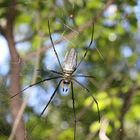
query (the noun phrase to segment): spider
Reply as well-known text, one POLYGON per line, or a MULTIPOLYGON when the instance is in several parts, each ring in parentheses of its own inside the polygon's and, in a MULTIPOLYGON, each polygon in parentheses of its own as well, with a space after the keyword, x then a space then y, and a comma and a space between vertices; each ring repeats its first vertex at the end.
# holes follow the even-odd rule
POLYGON ((53 99, 60 85, 62 86, 63 92, 67 92, 69 88, 71 88, 72 98, 73 107, 74 119, 74 140, 76 140, 76 115, 75 104, 74 93, 73 86, 73 82, 76 82, 78 84, 87 91, 92 98, 96 104, 98 112, 98 118, 100 123, 100 113, 98 103, 94 96, 89 92, 88 88, 87 88, 81 83, 77 80, 74 78, 79 77, 92 78, 96 78, 95 77, 87 75, 80 75, 74 74, 79 67, 82 62, 86 56, 88 51, 92 44, 93 40, 94 28, 94 23, 93 26, 92 31, 91 40, 88 47, 87 47, 83 57, 82 58, 77 65, 77 53, 75 49, 73 48, 68 51, 65 56, 63 64, 61 64, 61 63, 54 45, 53 40, 51 34, 50 27, 50 23, 48 19, 48 25, 49 35, 52 45, 54 51, 58 62, 61 70, 61 72, 56 71, 52 70, 50 70, 50 72, 55 73, 57 76, 49 78, 46 78, 42 80, 28 86, 22 90, 20 92, 16 94, 11 97, 12 98, 26 90, 31 87, 41 83, 47 81, 55 79, 60 79, 57 86, 56 87, 48 102, 45 107, 42 111, 40 115, 40 117, 41 117, 46 109, 53 99), (65 90, 64 86, 65 84, 67 88, 65 90))

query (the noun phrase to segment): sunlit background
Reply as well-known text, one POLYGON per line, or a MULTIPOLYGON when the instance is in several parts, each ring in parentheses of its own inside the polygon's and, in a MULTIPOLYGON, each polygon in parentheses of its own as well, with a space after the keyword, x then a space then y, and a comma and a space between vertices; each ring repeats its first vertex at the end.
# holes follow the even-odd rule
MULTIPOLYGON (((107 8, 95 23, 94 40, 86 60, 82 63, 79 72, 77 73, 96 76, 96 80, 87 80, 83 78, 76 79, 89 88, 99 103, 101 117, 107 127, 105 131, 107 139, 101 139, 104 140, 109 140, 117 139, 117 132, 120 126, 119 117, 124 102, 125 96, 134 85, 139 86, 140 82, 140 11, 140 0, 133 2, 122 2, 118 0, 107 8)), ((46 17, 51 19, 51 28, 53 41, 62 40, 58 43, 55 46, 62 63, 66 52, 72 47, 76 47, 78 54, 78 60, 81 58, 86 48, 90 42, 91 34, 91 27, 88 28, 81 32, 77 30, 79 26, 85 23, 96 15, 102 8, 104 4, 103 2, 88 0, 87 2, 83 1, 69 1, 70 6, 66 6, 64 0, 56 0, 54 6, 52 2, 43 2, 47 6, 42 9, 34 10, 37 6, 35 2, 29 1, 27 2, 23 0, 17 5, 21 12, 17 17, 17 23, 15 23, 15 31, 14 31, 17 50, 23 60, 22 65, 21 76, 22 90, 33 82, 32 81, 34 70, 38 71, 37 80, 51 76, 53 75, 48 72, 51 69, 60 71, 55 54, 52 48, 49 48, 51 42, 48 35, 47 22, 45 15, 45 9, 47 14, 51 14, 46 17), (37 55, 31 55, 39 48, 48 47, 41 55, 39 67, 39 72, 34 65, 37 55), (68 8, 72 9, 74 15, 74 19, 70 19, 68 8), (71 32, 75 32, 73 38, 65 38, 66 35, 71 32), (34 36, 30 40, 20 41, 20 40, 32 35, 34 36), (58 13, 51 11, 49 13, 49 8, 55 9, 58 13), (26 10, 32 13, 32 16, 27 14, 26 10)), ((70 90, 65 94, 60 87, 57 95, 54 99, 52 103, 46 111, 44 117, 48 116, 48 127, 44 125, 43 119, 39 127, 32 132, 28 132, 32 139, 37 139, 41 137, 43 139, 50 137, 50 140, 55 139, 52 135, 56 132, 58 132, 58 140, 69 139, 73 139, 73 129, 72 124, 73 116, 70 90), (44 133, 40 132, 46 129, 44 133)), ((87 140, 98 139, 102 137, 99 127, 97 111, 95 104, 91 104, 92 101, 90 97, 83 93, 86 92, 75 84, 77 116, 80 118, 77 124, 77 140, 87 140), (82 108, 86 108, 85 114, 82 114, 82 108)), ((28 104, 26 108, 24 118, 26 123, 26 128, 30 130, 31 124, 33 123, 38 125, 41 120, 38 116, 49 100, 58 82, 57 80, 53 82, 46 82, 40 86, 35 86, 22 93, 23 99, 28 96, 28 104)), ((133 139, 138 140, 140 136, 140 120, 139 109, 140 101, 139 90, 137 90, 130 104, 131 106, 128 110, 128 115, 125 116, 125 130, 124 140, 129 140, 133 139)), ((0 85, 6 88, 9 88, 10 74, 10 58, 7 41, 1 34, 0 36, 0 85)), ((7 109, 3 113, 8 123, 11 124, 12 120, 7 105, 7 109)), ((10 136, 10 131, 6 132, 2 129, 4 133, 0 135, 0 139, 10 136)), ((4 99, 0 101, 1 108, 6 101, 4 96, 4 99)), ((1 15, 0 25, 4 25, 4 19, 1 15)), ((0 97, 3 97, 3 89, 0 89, 0 97)), ((2 7, 6 9, 8 7, 2 7)))

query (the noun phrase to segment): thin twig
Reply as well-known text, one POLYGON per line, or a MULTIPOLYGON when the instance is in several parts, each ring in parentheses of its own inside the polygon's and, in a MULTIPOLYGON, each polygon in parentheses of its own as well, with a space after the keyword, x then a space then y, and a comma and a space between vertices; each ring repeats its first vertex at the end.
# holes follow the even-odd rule
POLYGON ((23 101, 19 111, 13 125, 12 130, 12 131, 8 140, 13 140, 17 129, 20 121, 22 119, 22 115, 26 106, 28 99, 24 99, 24 101, 23 101))

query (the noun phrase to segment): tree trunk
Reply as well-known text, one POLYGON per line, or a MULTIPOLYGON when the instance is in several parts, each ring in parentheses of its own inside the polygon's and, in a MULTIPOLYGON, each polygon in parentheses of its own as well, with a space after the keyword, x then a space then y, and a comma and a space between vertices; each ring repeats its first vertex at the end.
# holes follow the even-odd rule
MULTIPOLYGON (((15 45, 14 38, 12 33, 8 31, 6 31, 6 37, 8 44, 9 49, 11 58, 11 65, 10 69, 11 73, 10 78, 10 89, 9 93, 11 97, 12 96, 17 93, 20 92, 20 76, 19 78, 20 72, 21 60, 16 50, 15 45)), ((16 97, 10 100, 10 108, 12 115, 12 119, 14 123, 16 118, 16 117, 19 111, 21 106, 21 102, 20 97, 18 94, 16 97)), ((16 132, 15 135, 16 140, 24 140, 25 134, 25 132, 24 123, 22 119, 19 124, 16 132)))
MULTIPOLYGON (((10 68, 11 75, 10 76, 10 86, 9 95, 10 97, 19 92, 20 92, 20 74, 21 60, 19 56, 15 47, 15 44, 13 32, 14 25, 16 14, 16 0, 11 0, 9 3, 9 7, 7 8, 6 15, 6 23, 5 27, 0 27, 0 30, 2 34, 6 39, 8 43, 8 46, 10 54, 11 59, 10 68)), ((10 108, 12 116, 13 123, 15 122, 16 118, 21 106, 21 102, 20 97, 18 94, 15 98, 11 99, 10 100, 10 108)), ((16 130, 15 137, 16 140, 24 140, 25 136, 25 131, 23 119, 22 121, 21 119, 16 130)))

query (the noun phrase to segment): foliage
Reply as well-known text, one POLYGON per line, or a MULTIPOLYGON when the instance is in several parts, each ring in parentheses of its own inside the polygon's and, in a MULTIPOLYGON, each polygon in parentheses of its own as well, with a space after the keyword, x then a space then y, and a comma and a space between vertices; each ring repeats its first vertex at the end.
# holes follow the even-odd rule
MULTIPOLYGON (((47 21, 50 20, 52 36, 55 43, 56 48, 61 56, 62 62, 65 53, 69 48, 74 47, 77 49, 79 60, 81 58, 90 41, 92 25, 87 27, 81 25, 87 25, 95 16, 97 19, 94 25, 94 42, 88 53, 87 57, 80 67, 80 72, 86 75, 91 75, 95 76, 95 79, 83 79, 82 82, 87 87, 97 100, 99 105, 101 116, 101 123, 105 119, 108 124, 105 133, 111 140, 117 139, 120 133, 121 129, 124 129, 124 140, 128 140, 133 139, 138 140, 140 136, 138 132, 140 128, 140 116, 139 112, 140 98, 139 91, 140 77, 139 38, 139 23, 134 8, 137 4, 132 1, 123 1, 117 0, 112 4, 98 17, 96 17, 106 3, 108 1, 86 0, 77 1, 71 0, 64 1, 62 0, 44 1, 18 0, 16 6, 17 10, 14 28, 14 34, 16 43, 16 47, 23 60, 21 74, 21 82, 22 86, 29 85, 32 81, 33 75, 35 70, 39 69, 36 81, 53 75, 46 69, 50 64, 55 70, 59 70, 59 68, 52 49, 50 49, 51 45, 48 33, 47 21), (36 67, 36 62, 39 58, 38 66, 36 67), (124 124, 124 128, 120 127, 122 122, 124 124), (75 34, 72 36, 67 36, 71 33, 75 34), (42 52, 38 55, 39 48, 42 52), (81 27, 81 31, 77 30, 81 27)), ((30 92, 35 95, 33 103, 29 103, 24 113, 25 123, 28 135, 27 134, 28 139, 39 140, 49 139, 50 140, 58 140, 73 139, 73 114, 71 96, 71 92, 66 96, 62 96, 61 90, 58 91, 58 95, 50 105, 45 115, 40 119, 39 114, 48 100, 47 96, 51 94, 58 81, 55 81, 47 83, 38 85, 37 88, 32 88, 33 90, 26 91, 27 95, 30 92)), ((91 97, 80 87, 75 84, 74 92, 76 100, 77 128, 77 140, 97 140, 99 139, 102 128, 98 122, 97 108, 91 97)), ((3 84, 4 82, 9 80, 9 71, 6 75, 0 74, 0 114, 2 117, 0 120, 0 139, 6 139, 10 134, 10 130, 11 128, 9 119, 10 115, 8 104, 10 103, 8 93, 9 83, 3 84)), ((9 2, 6 0, 1 0, 0 5, 0 25, 2 25, 5 19, 7 7, 9 9, 9 2)))

